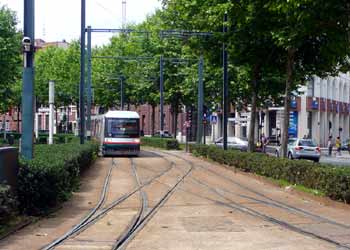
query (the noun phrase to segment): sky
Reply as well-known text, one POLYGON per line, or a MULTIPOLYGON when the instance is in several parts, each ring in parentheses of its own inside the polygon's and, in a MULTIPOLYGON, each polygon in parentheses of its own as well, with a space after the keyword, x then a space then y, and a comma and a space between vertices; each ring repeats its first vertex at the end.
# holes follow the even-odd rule
MULTIPOLYGON (((80 38, 80 0, 35 0, 35 37, 40 38, 48 42, 65 40, 69 41, 80 38)), ((122 0, 86 0, 87 11, 86 18, 86 26, 90 25, 94 28, 120 28, 122 25, 122 0)), ((127 0, 126 18, 128 23, 140 23, 145 19, 147 15, 154 13, 156 9, 162 7, 158 0, 127 0)), ((25 0, 0 0, 0 6, 6 5, 11 9, 17 12, 17 17, 19 21, 18 29, 23 29, 23 5, 25 0)), ((112 34, 106 34, 94 33, 92 39, 93 45, 101 45, 108 42, 112 34)))

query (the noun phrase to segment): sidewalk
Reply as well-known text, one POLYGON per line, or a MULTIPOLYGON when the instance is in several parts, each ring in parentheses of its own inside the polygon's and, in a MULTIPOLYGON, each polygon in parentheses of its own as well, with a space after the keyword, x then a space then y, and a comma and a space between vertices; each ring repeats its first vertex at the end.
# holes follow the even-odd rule
POLYGON ((328 149, 326 148, 321 148, 321 155, 324 157, 331 158, 348 159, 350 160, 350 156, 349 151, 341 151, 341 155, 337 155, 336 150, 333 149, 332 156, 328 156, 328 149))

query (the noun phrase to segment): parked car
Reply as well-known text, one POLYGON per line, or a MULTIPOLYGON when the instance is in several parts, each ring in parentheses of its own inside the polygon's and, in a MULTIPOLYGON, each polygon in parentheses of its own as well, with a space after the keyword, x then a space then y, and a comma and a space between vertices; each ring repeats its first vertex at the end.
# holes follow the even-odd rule
MULTIPOLYGON (((163 138, 172 138, 172 136, 169 131, 164 131, 163 136, 163 138)), ((160 131, 156 131, 154 135, 156 137, 160 137, 160 131)))
POLYGON ((347 140, 344 140, 340 143, 342 143, 341 146, 341 150, 348 151, 349 149, 350 139, 345 139, 347 140))
MULTIPOLYGON (((315 162, 319 162, 321 156, 321 152, 320 147, 317 146, 312 139, 304 139, 290 138, 288 142, 287 153, 288 158, 292 160, 295 159, 303 159, 312 160, 315 162)), ((280 147, 276 149, 275 154, 278 158, 280 155, 280 147)))
MULTIPOLYGON (((248 143, 247 141, 237 137, 228 137, 227 140, 227 147, 231 149, 234 149, 242 151, 247 151, 248 147, 248 143)), ((216 140, 215 141, 215 145, 217 145, 219 147, 223 147, 223 137, 221 137, 216 140)))

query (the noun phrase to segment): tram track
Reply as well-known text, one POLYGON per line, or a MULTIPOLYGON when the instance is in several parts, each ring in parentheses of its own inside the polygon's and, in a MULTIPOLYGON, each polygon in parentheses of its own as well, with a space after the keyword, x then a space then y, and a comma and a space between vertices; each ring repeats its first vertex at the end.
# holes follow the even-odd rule
POLYGON ((191 180, 215 194, 226 202, 221 201, 200 195, 192 192, 184 191, 201 198, 214 202, 218 205, 231 208, 251 216, 256 217, 300 234, 308 236, 327 242, 343 249, 350 249, 350 247, 328 237, 317 234, 303 229, 292 224, 265 214, 254 209, 234 201, 233 199, 229 198, 225 194, 229 193, 233 195, 237 195, 247 199, 252 200, 261 205, 269 206, 273 206, 294 214, 298 214, 311 219, 317 222, 327 223, 345 229, 349 229, 349 226, 306 211, 275 200, 261 193, 233 180, 228 177, 206 168, 180 156, 167 152, 162 152, 163 154, 173 156, 186 162, 193 167, 198 167, 207 171, 219 177, 230 180, 236 185, 259 196, 271 201, 270 203, 251 197, 238 194, 231 191, 216 187, 213 187, 206 183, 197 179, 193 175, 189 176, 191 180))
POLYGON ((70 230, 67 232, 62 236, 43 248, 40 249, 44 250, 48 250, 53 249, 67 239, 72 235, 78 231, 85 224, 90 220, 97 211, 101 208, 104 203, 105 202, 109 184, 112 172, 112 170, 116 167, 116 163, 114 158, 112 158, 112 162, 110 166, 109 170, 105 178, 103 188, 101 192, 99 200, 97 204, 90 212, 87 216, 86 216, 77 224, 70 230))
POLYGON ((166 192, 158 201, 153 207, 149 209, 149 210, 139 222, 139 223, 134 226, 128 233, 128 235, 122 243, 114 246, 113 250, 121 249, 125 249, 130 241, 134 238, 137 233, 142 230, 157 212, 165 203, 171 196, 176 190, 180 184, 184 181, 186 177, 188 177, 193 170, 193 166, 191 166, 176 182, 175 184, 171 186, 172 185, 165 184, 170 187, 166 192))
MULTIPOLYGON (((148 206, 147 197, 147 196, 146 192, 141 188, 139 191, 140 201, 141 206, 139 211, 134 217, 130 224, 127 228, 117 240, 115 244, 113 245, 112 250, 117 249, 130 237, 130 233, 132 233, 140 222, 148 206)), ((132 158, 130 158, 131 166, 134 177, 138 187, 142 186, 140 179, 138 175, 134 161, 132 158)))
POLYGON ((46 250, 53 249, 63 244, 67 240, 72 238, 80 234, 100 220, 116 207, 138 192, 140 195, 140 209, 130 222, 129 225, 117 239, 115 243, 112 247, 112 249, 123 249, 135 235, 135 234, 141 230, 168 199, 178 186, 188 175, 192 169, 190 169, 177 181, 175 185, 170 188, 166 192, 153 207, 146 212, 148 205, 146 192, 142 189, 154 183, 159 178, 165 175, 174 168, 175 164, 173 161, 169 161, 169 166, 164 170, 151 177, 144 181, 141 181, 137 172, 134 160, 130 157, 131 168, 135 180, 136 186, 133 190, 121 196, 109 204, 102 208, 102 207, 105 202, 112 171, 116 165, 114 158, 112 160, 112 165, 105 179, 104 185, 100 197, 98 204, 92 209, 88 215, 83 218, 80 222, 62 236, 41 249, 46 250))

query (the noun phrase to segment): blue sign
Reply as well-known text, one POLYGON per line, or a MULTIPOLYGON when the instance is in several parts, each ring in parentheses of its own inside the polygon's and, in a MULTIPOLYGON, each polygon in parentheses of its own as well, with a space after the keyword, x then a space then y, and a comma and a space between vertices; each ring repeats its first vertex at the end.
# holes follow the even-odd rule
POLYGON ((216 124, 218 120, 218 117, 215 115, 211 115, 210 118, 210 123, 212 124, 216 124))
POLYGON ((312 103, 312 109, 318 109, 319 103, 317 100, 313 100, 312 103))
POLYGON ((289 122, 289 126, 288 133, 290 137, 298 137, 298 112, 296 111, 292 111, 291 113, 290 111, 289 122))
POLYGON ((296 109, 297 107, 297 101, 295 99, 291 101, 291 108, 296 109))

